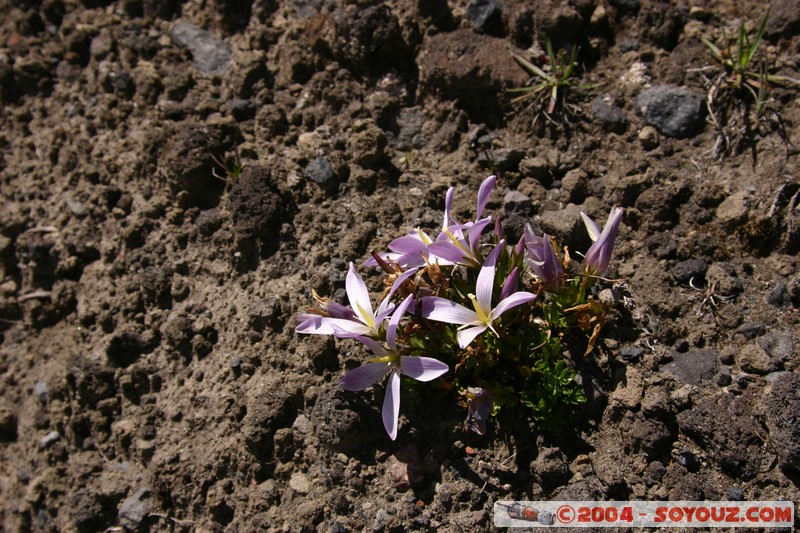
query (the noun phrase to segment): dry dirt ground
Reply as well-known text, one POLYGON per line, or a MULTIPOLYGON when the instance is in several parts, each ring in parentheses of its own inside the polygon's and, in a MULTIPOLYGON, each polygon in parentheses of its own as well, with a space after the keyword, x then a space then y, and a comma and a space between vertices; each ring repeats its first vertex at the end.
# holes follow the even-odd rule
MULTIPOLYGON (((731 43, 742 19, 753 36, 766 9, 762 2, 614 0, 506 0, 495 19, 470 12, 465 0, 187 0, 0 1, 0 464, 0 522, 4 531, 491 531, 493 502, 498 499, 800 500, 800 365, 798 328, 800 221, 798 163, 800 100, 792 83, 771 83, 767 110, 756 121, 746 93, 734 94, 707 113, 705 100, 715 64, 700 39, 731 43), (292 316, 312 304, 311 291, 343 301, 346 267, 414 227, 437 228, 447 187, 456 186, 456 213, 465 219, 473 209, 477 185, 492 171, 500 176, 488 210, 518 229, 526 220, 578 251, 587 246, 578 211, 603 219, 614 204, 626 208, 611 272, 615 309, 594 352, 585 358, 565 353, 590 397, 559 432, 545 432, 529 421, 499 416, 483 437, 467 431, 458 399, 403 404, 399 439, 390 441, 380 425, 381 389, 345 394, 337 380, 366 355, 349 343, 295 334, 292 316), (558 48, 579 45, 578 87, 548 121, 527 104, 511 104, 508 90, 528 81, 511 52, 543 65, 544 34, 558 48), (703 104, 678 118, 671 103, 640 104, 643 92, 678 87, 703 104), (228 177, 216 158, 232 167, 237 152, 243 173, 228 177), (726 145, 711 118, 728 124, 726 145)), ((760 52, 776 74, 800 77, 800 11, 795 0, 774 1, 760 52)), ((374 290, 381 282, 361 269, 374 290)))

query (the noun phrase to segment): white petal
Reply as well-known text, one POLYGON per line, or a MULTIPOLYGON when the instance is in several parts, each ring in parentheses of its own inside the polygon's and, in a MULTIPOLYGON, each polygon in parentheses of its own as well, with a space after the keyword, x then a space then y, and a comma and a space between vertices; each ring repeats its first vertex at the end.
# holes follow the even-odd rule
POLYGON ((536 298, 535 294, 528 292, 516 292, 503 300, 491 311, 491 319, 495 320, 505 312, 510 309, 528 302, 536 298))
POLYGON ((486 325, 480 325, 471 327, 458 331, 458 339, 460 348, 464 349, 479 335, 485 331, 489 327, 486 325))
POLYGON ((401 373, 419 381, 425 382, 430 381, 446 373, 449 369, 448 365, 436 359, 427 357, 423 357, 401 356, 401 373))
POLYGON ((585 226, 590 237, 593 242, 597 240, 601 232, 599 228, 593 220, 587 215, 583 212, 581 212, 581 216, 583 220, 585 226))
POLYGON ((386 390, 382 411, 382 417, 385 429, 392 440, 395 440, 397 436, 400 398, 400 377, 398 371, 393 371, 390 375, 386 390))
POLYGON ((374 322, 374 314, 371 303, 369 294, 365 284, 361 277, 357 273, 354 265, 351 261, 349 271, 346 280, 346 290, 351 307, 366 325, 374 322))
POLYGON ((429 319, 449 323, 462 325, 471 323, 480 320, 476 312, 447 299, 438 297, 426 297, 422 299, 422 316, 429 319))
POLYGON ((479 273, 476 284, 476 297, 478 304, 481 308, 482 312, 488 316, 492 307, 491 303, 493 291, 496 266, 499 256, 502 251, 505 243, 502 239, 495 248, 487 257, 479 273))

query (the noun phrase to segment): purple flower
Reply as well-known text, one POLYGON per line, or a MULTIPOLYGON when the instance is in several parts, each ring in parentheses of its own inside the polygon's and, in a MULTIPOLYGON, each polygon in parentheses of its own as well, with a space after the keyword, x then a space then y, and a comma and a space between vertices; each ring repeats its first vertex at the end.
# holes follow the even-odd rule
POLYGON ((556 289, 561 286, 564 276, 563 267, 561 262, 556 255, 551 243, 549 236, 545 234, 541 237, 534 234, 529 224, 527 224, 524 233, 526 244, 527 253, 526 262, 542 281, 546 288, 556 289))
POLYGON ((476 284, 476 295, 469 294, 474 310, 469 309, 448 299, 437 297, 426 297, 422 299, 422 316, 429 319, 459 325, 458 338, 459 345, 462 349, 467 347, 476 337, 488 329, 497 334, 492 323, 508 310, 533 300, 537 295, 527 292, 516 292, 503 299, 493 308, 491 307, 496 265, 500 254, 503 250, 505 242, 501 240, 496 248, 490 253, 480 271, 476 284))
MULTIPOLYGON (((386 261, 392 261, 396 263, 401 267, 405 269, 424 266, 429 255, 428 247, 433 241, 427 234, 418 227, 405 235, 394 240, 389 243, 389 253, 378 254, 380 258, 386 261)), ((366 266, 376 266, 379 264, 373 257, 362 263, 366 266)))
POLYGON ((428 246, 428 251, 431 255, 448 263, 476 267, 481 264, 479 248, 479 240, 483 231, 491 221, 491 217, 487 217, 468 224, 451 226, 443 231, 443 237, 428 246), (467 236, 464 235, 464 230, 467 230, 467 236))
POLYGON ((602 275, 607 268, 611 258, 615 240, 623 214, 623 208, 615 207, 610 213, 601 233, 596 223, 584 213, 580 213, 590 237, 594 243, 589 249, 585 255, 585 260, 586 270, 594 275, 602 275))
POLYGON ((486 432, 486 424, 493 407, 493 401, 491 393, 486 389, 478 387, 469 387, 466 391, 466 396, 468 400, 468 412, 466 422, 468 429, 482 435, 486 432))
POLYGON ((388 295, 382 301, 374 311, 365 283, 357 273, 352 262, 346 280, 346 289, 351 308, 332 302, 326 304, 326 310, 329 316, 323 316, 305 313, 297 315, 296 319, 299 323, 295 330, 297 333, 334 335, 341 338, 359 336, 368 336, 382 339, 384 322, 394 309, 394 305, 389 302, 391 296, 397 288, 409 277, 415 273, 417 269, 411 269, 404 272, 394 283, 388 295))
POLYGON ((450 368, 444 363, 434 358, 400 355, 396 342, 397 327, 408 307, 413 301, 413 295, 409 295, 394 311, 386 331, 386 348, 370 337, 355 337, 369 347, 377 357, 366 364, 347 373, 339 384, 347 391, 361 391, 373 385, 389 373, 389 381, 382 409, 382 417, 385 429, 393 441, 397 435, 400 399, 400 374, 425 382, 430 381, 446 373, 450 368))

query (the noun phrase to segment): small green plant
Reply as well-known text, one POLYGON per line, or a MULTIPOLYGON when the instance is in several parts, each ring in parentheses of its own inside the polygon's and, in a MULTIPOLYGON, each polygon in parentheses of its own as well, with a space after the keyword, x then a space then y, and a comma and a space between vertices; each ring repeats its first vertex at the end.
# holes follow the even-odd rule
POLYGON ((226 189, 239 179, 242 171, 242 165, 240 156, 238 150, 230 156, 226 156, 222 158, 218 157, 211 153, 210 156, 214 162, 224 173, 223 175, 218 174, 216 168, 211 170, 213 175, 226 183, 226 189))
POLYGON ((564 117, 570 109, 565 100, 565 95, 568 90, 575 87, 582 88, 589 87, 585 85, 578 85, 573 78, 576 68, 576 61, 580 47, 572 47, 571 52, 561 49, 555 54, 550 38, 545 38, 546 54, 545 67, 540 67, 520 55, 512 54, 517 63, 532 76, 529 81, 527 86, 508 90, 512 93, 520 93, 520 95, 512 99, 512 104, 530 100, 534 101, 535 115, 535 121, 541 114, 553 123, 552 117, 559 103, 565 112, 564 117))
POLYGON ((752 135, 751 113, 756 122, 764 118, 769 101, 768 92, 771 84, 782 83, 800 83, 796 79, 786 76, 781 76, 770 73, 771 68, 766 59, 757 62, 756 57, 764 35, 769 16, 768 10, 753 37, 748 34, 744 20, 740 23, 735 44, 725 37, 729 44, 722 49, 705 37, 701 40, 716 64, 694 70, 703 73, 707 90, 707 107, 710 119, 719 133, 717 144, 713 150, 718 154, 727 154, 745 136, 752 135))

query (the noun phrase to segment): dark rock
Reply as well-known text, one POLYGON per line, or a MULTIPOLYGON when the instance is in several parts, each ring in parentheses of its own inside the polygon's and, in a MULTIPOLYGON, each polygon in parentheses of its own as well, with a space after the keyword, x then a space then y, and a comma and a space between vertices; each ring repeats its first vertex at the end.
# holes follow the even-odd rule
POLYGON ((756 394, 743 393, 739 396, 724 394, 703 399, 696 404, 693 409, 685 410, 678 414, 678 422, 682 431, 700 445, 705 452, 709 454, 709 459, 718 464, 722 471, 734 477, 744 480, 752 479, 760 471, 763 455, 761 430, 752 415, 756 412, 755 400, 756 394))
POLYGON ((706 349, 704 350, 691 350, 685 353, 681 353, 676 351, 672 352, 672 362, 663 366, 663 370, 672 374, 679 383, 697 385, 701 380, 711 378, 714 374, 718 352, 712 349, 706 349))
POLYGON ((780 467, 784 470, 796 474, 800 473, 800 374, 794 373, 785 373, 774 382, 766 396, 763 404, 766 415, 766 424, 769 431, 769 438, 772 444, 772 450, 778 454, 780 467))
POLYGON ((727 498, 732 501, 743 501, 745 496, 744 490, 739 487, 729 487, 726 492, 727 498))
POLYGON ((231 57, 231 49, 229 45, 217 37, 211 32, 202 29, 190 23, 181 21, 175 24, 169 34, 176 43, 189 49, 192 55, 195 67, 204 75, 208 76, 212 74, 224 74, 229 69, 231 57))
POLYGON ((684 467, 691 472, 697 472, 701 464, 700 459, 693 453, 688 451, 684 451, 675 455, 674 460, 679 464, 684 467))
POLYGON ((649 486, 654 486, 659 484, 665 475, 666 471, 664 464, 658 461, 652 461, 648 466, 645 475, 645 483, 649 486))
POLYGON ((716 380, 717 385, 721 387, 725 387, 731 384, 733 380, 732 379, 730 368, 724 367, 717 373, 716 380))
POLYGON ((535 221, 539 227, 533 229, 537 230, 537 234, 545 232, 549 235, 554 236, 562 243, 570 247, 570 249, 585 249, 590 241, 580 214, 581 209, 577 206, 573 204, 568 204, 565 208, 557 211, 547 211, 540 214, 535 221))
POLYGON ((306 168, 304 174, 306 178, 311 180, 318 184, 327 190, 334 190, 338 184, 336 169, 328 158, 324 156, 320 156, 310 162, 306 168))
POLYGON ((395 119, 397 129, 395 134, 388 141, 389 145, 401 152, 406 152, 414 149, 418 150, 426 146, 430 139, 423 129, 426 121, 423 110, 420 106, 402 108, 395 119))
POLYGON ((646 89, 639 94, 636 100, 638 110, 644 117, 646 123, 652 125, 665 135, 676 138, 684 138, 694 135, 702 126, 704 116, 705 102, 704 97, 684 87, 661 85, 646 89))
POLYGON ((610 98, 606 95, 601 94, 594 99, 591 104, 592 115, 602 124, 605 129, 617 133, 623 133, 626 129, 629 121, 624 111, 612 103, 610 98))
POLYGON ((503 14, 504 6, 497 0, 471 0, 467 5, 467 18, 470 24, 476 31, 497 36, 502 36, 504 32, 503 25, 503 14))
POLYGON ((766 300, 768 304, 772 305, 779 308, 784 308, 788 307, 790 300, 788 296, 788 285, 784 282, 778 282, 768 295, 766 300))
POLYGON ((699 280, 704 279, 708 266, 707 262, 703 259, 695 258, 697 259, 690 259, 679 262, 673 265, 669 270, 676 282, 683 284, 688 284, 693 278, 695 286, 699 286, 699 280))
POLYGON ((481 151, 478 156, 477 161, 483 168, 492 169, 501 172, 517 171, 520 163, 525 158, 525 152, 521 150, 506 148, 497 148, 499 149, 485 150, 481 151))
POLYGON ((503 205, 504 211, 508 214, 515 213, 524 216, 528 216, 532 214, 533 210, 533 203, 528 196, 518 191, 514 190, 506 193, 503 200, 503 205))
POLYGON ((644 348, 640 347, 625 347, 620 350, 620 354, 621 358, 627 362, 634 362, 639 360, 643 356, 645 352, 644 348))
POLYGON ((118 509, 118 516, 120 525, 131 531, 138 531, 141 524, 149 515, 152 507, 150 500, 151 490, 144 487, 139 489, 134 493, 127 497, 120 505, 118 509))
POLYGON ((769 357, 773 365, 780 367, 792 357, 793 353, 793 343, 791 331, 773 331, 764 335, 757 340, 758 344, 769 357))
POLYGON ((766 330, 764 325, 758 322, 745 322, 736 328, 735 332, 745 337, 746 339, 751 340, 764 334, 766 330))

